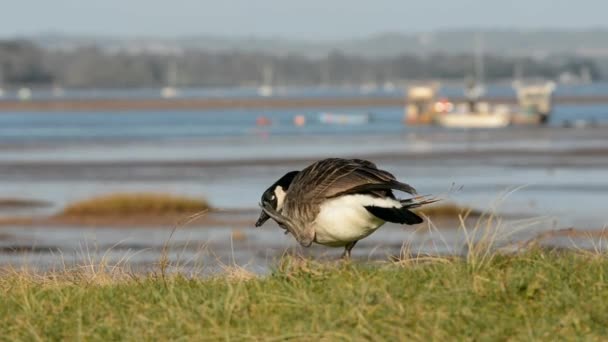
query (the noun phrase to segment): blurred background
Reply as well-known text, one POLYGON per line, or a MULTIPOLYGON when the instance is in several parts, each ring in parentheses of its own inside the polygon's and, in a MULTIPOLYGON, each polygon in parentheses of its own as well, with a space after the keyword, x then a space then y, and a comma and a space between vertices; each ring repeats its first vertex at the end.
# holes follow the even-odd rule
MULTIPOLYGON (((553 237, 545 243, 560 246, 585 232, 600 235, 608 221, 603 208, 608 192, 608 28, 604 22, 608 4, 599 0, 543 0, 529 1, 467 0, 455 2, 382 0, 357 4, 343 0, 323 1, 235 0, 222 2, 183 0, 175 2, 132 0, 27 2, 0 1, 4 15, 0 25, 0 265, 32 265, 46 269, 67 262, 81 263, 85 255, 103 255, 116 262, 128 258, 133 265, 145 268, 154 264, 176 221, 210 205, 213 209, 204 217, 177 230, 173 240, 189 260, 215 260, 210 267, 232 262, 263 272, 271 260, 295 243, 271 224, 256 232, 253 227, 261 193, 283 174, 327 156, 366 157, 417 188, 420 193, 440 195, 448 205, 476 213, 491 211, 528 228, 514 240, 523 240, 542 232, 572 228, 577 232, 553 237)), ((386 227, 360 245, 359 257, 379 258, 398 253, 404 241, 427 253, 460 254, 462 237, 456 230, 460 223, 453 212, 436 218, 439 234, 424 228, 386 227)), ((311 253, 326 253, 327 249, 313 249, 311 253)))

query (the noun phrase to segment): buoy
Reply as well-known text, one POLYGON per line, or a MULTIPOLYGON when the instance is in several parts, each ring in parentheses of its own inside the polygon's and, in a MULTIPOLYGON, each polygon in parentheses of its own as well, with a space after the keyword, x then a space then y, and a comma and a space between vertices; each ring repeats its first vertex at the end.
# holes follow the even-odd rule
POLYGON ((231 231, 231 237, 233 241, 243 241, 247 239, 247 237, 245 233, 241 230, 235 229, 231 231))
POLYGON ((303 115, 296 115, 294 118, 294 124, 299 127, 304 126, 306 123, 306 117, 303 115))
POLYGON ((256 120, 256 125, 259 126, 267 126, 271 124, 271 120, 264 116, 258 116, 256 120))

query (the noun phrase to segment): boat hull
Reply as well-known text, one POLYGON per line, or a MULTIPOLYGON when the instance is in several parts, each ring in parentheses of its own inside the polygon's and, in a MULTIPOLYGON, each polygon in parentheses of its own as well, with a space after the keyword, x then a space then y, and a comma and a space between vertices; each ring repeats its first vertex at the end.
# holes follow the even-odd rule
POLYGON ((496 113, 480 114, 474 113, 466 114, 450 114, 438 116, 436 119, 438 124, 445 127, 456 128, 499 128, 508 126, 510 123, 510 117, 508 114, 496 113))

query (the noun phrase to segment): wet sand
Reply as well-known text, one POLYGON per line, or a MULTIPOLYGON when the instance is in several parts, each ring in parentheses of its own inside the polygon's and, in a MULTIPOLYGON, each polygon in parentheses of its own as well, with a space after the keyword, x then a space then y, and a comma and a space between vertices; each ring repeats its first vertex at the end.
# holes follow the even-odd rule
MULTIPOLYGON (((421 162, 463 162, 480 159, 495 165, 518 167, 592 167, 603 168, 608 167, 608 148, 599 147, 548 151, 542 150, 493 150, 471 151, 406 152, 402 153, 394 152, 384 153, 362 154, 355 153, 342 156, 373 160, 379 162, 391 162, 397 160, 401 160, 414 163, 421 162)), ((126 169, 139 168, 166 168, 170 170, 176 168, 200 168, 211 169, 261 167, 292 167, 311 163, 319 157, 292 157, 286 156, 282 158, 264 158, 229 160, 149 160, 87 161, 34 161, 6 162, 0 161, 0 173, 26 172, 33 175, 37 173, 56 173, 69 177, 73 174, 82 174, 91 171, 102 173, 106 170, 115 171, 122 168, 126 169)), ((171 172, 163 174, 159 173, 159 177, 171 177, 171 172)))

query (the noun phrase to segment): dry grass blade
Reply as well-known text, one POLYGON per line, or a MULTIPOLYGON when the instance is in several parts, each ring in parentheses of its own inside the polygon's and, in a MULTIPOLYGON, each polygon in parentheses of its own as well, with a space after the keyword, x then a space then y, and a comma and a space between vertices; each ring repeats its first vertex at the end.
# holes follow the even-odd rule
MULTIPOLYGON (((178 229, 187 225, 204 216, 208 213, 208 209, 204 210, 196 213, 184 218, 175 224, 163 246, 159 260, 159 266, 161 274, 162 279, 165 280, 167 275, 167 269, 170 265, 169 254, 169 245, 175 233, 178 229)), ((165 283, 166 286, 166 280, 165 283)))

